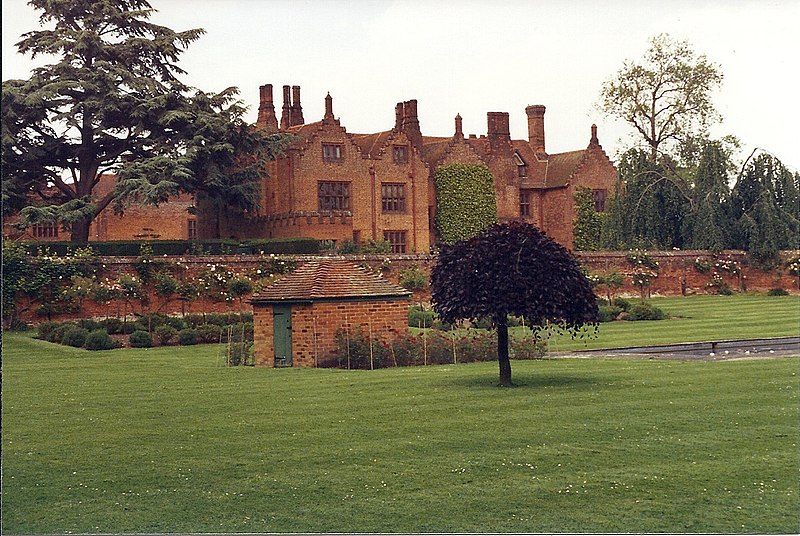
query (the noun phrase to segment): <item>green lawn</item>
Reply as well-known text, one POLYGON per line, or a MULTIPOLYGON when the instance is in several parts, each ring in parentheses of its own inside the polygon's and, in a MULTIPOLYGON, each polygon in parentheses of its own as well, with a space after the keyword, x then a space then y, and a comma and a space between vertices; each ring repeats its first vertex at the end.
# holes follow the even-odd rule
POLYGON ((595 339, 571 340, 569 336, 554 337, 550 345, 550 350, 575 350, 704 341, 800 335, 800 296, 771 297, 764 295, 738 295, 729 296, 700 296, 653 298, 650 302, 669 313, 671 318, 660 321, 644 321, 636 322, 620 321, 600 324, 598 335, 595 339))
POLYGON ((2 533, 173 532, 650 532, 797 533, 800 528, 798 359, 709 362, 585 359, 514 362, 515 389, 498 389, 496 363, 358 371, 226 368, 220 366, 218 346, 94 352, 71 349, 8 333, 3 341, 2 533))

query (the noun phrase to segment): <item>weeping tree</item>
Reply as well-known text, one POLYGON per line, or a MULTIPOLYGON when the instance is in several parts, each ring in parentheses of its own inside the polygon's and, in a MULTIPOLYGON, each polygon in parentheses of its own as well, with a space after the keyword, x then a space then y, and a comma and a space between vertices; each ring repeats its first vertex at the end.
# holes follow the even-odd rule
POLYGON ((508 315, 521 316, 535 332, 552 323, 575 336, 583 335, 587 326, 596 326, 598 314, 597 301, 590 284, 573 256, 563 247, 545 235, 534 226, 523 222, 514 222, 507 224, 495 224, 470 239, 443 247, 431 274, 431 287, 433 307, 443 321, 450 323, 465 319, 490 318, 497 330, 500 382, 501 386, 511 386, 511 366, 509 357, 508 315))

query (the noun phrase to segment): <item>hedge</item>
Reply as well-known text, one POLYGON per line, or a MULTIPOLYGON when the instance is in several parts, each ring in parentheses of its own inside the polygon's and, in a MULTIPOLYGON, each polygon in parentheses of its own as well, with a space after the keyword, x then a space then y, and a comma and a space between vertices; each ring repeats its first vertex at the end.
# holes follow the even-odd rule
MULTIPOLYGON (((153 255, 172 255, 205 254, 213 255, 238 254, 319 254, 320 244, 318 240, 310 238, 289 238, 291 239, 235 240, 174 240, 152 241, 116 241, 92 242, 88 244, 96 255, 105 256, 140 256, 142 244, 151 245, 153 255)), ((35 255, 40 248, 45 249, 56 255, 65 255, 84 245, 77 245, 70 242, 46 242, 26 241, 22 243, 28 255, 35 255)))

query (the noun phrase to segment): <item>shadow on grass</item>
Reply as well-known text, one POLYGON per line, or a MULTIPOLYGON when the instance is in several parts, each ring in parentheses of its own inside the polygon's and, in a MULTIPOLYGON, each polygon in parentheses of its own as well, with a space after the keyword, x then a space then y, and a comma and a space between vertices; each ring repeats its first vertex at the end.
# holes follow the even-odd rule
POLYGON ((445 385, 498 390, 507 389, 514 391, 519 390, 568 389, 589 390, 598 384, 599 380, 591 376, 585 376, 566 373, 533 373, 525 372, 517 374, 512 373, 512 387, 501 387, 498 373, 442 379, 441 384, 445 385))

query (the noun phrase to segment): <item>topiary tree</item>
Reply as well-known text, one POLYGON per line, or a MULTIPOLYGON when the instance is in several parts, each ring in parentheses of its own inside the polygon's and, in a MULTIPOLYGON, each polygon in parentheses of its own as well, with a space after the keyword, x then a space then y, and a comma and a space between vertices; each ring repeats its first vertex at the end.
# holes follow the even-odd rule
POLYGON ((511 367, 509 358, 508 315, 521 316, 534 331, 544 328, 546 324, 553 323, 576 336, 587 325, 597 326, 598 316, 597 301, 590 284, 573 256, 563 247, 545 235, 534 226, 523 222, 493 225, 472 238, 443 248, 431 273, 432 304, 443 322, 454 322, 461 319, 491 318, 498 332, 498 357, 501 386, 511 386, 511 367))

